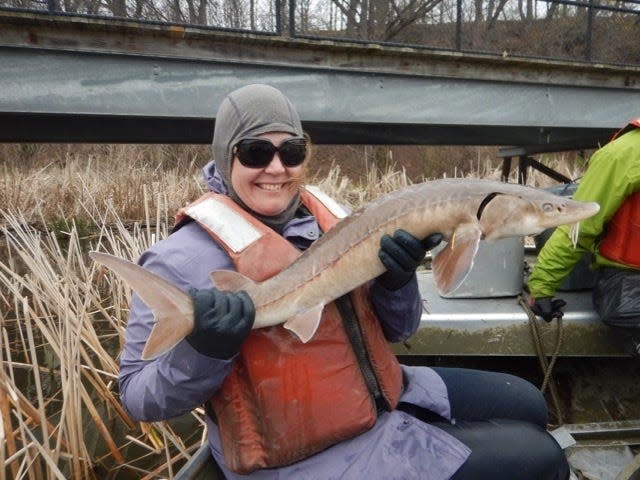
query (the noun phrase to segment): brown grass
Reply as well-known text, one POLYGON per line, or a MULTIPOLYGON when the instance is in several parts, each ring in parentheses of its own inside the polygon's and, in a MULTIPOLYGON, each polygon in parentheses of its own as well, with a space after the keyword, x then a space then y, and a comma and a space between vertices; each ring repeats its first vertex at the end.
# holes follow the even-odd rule
MULTIPOLYGON (((130 296, 129 288, 87 259, 88 249, 108 251, 125 258, 136 259, 144 249, 167 235, 174 211, 204 191, 199 172, 208 154, 199 148, 185 148, 182 158, 172 149, 131 146, 68 147, 60 146, 31 150, 26 147, 4 146, 0 188, 0 319, 0 479, 170 478, 203 440, 203 412, 199 409, 177 421, 146 424, 130 421, 118 400, 118 355, 122 346, 130 296)), ((353 209, 381 194, 421 180, 420 175, 410 176, 397 157, 386 153, 387 162, 362 161, 358 174, 344 174, 356 161, 341 162, 326 150, 311 181, 353 209)), ((499 170, 491 160, 478 157, 473 168, 456 170, 455 175, 499 178, 499 170)), ((571 177, 580 176, 579 162, 558 157, 547 161, 571 177)), ((533 174, 532 182, 543 185, 543 179, 533 174)), ((454 176, 449 171, 435 176, 454 176)))

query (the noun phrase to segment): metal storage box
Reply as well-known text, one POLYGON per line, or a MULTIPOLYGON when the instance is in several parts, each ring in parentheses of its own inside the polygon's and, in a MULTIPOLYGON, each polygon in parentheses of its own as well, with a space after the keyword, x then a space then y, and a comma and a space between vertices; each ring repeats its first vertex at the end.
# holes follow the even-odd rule
MULTIPOLYGON (((457 290, 448 295, 442 295, 446 298, 480 298, 514 296, 521 292, 523 287, 524 263, 524 237, 510 237, 490 243, 481 240, 473 266, 467 277, 457 290)), ((434 257, 444 247, 434 249, 434 257)))

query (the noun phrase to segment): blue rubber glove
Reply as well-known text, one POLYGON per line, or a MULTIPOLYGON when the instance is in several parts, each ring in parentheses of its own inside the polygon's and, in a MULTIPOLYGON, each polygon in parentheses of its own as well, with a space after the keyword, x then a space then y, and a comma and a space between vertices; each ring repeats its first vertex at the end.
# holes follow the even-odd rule
POLYGON ((245 291, 235 292, 223 292, 215 288, 198 290, 192 287, 189 291, 194 303, 194 329, 186 338, 187 342, 195 349, 202 354, 213 358, 228 359, 237 353, 252 328, 255 318, 255 307, 249 295, 245 291))
POLYGON ((558 298, 554 299, 551 297, 542 297, 536 299, 530 309, 538 316, 542 317, 545 322, 550 322, 554 319, 559 319, 563 317, 563 311, 561 310, 567 303, 563 300, 558 298))
POLYGON ((378 277, 377 280, 382 286, 389 290, 397 290, 407 284, 413 277, 417 268, 423 260, 427 252, 437 246, 442 240, 442 235, 439 233, 432 234, 423 240, 418 239, 404 230, 398 229, 393 236, 385 235, 381 238, 380 245, 380 249, 378 253, 379 258, 388 271, 378 277))

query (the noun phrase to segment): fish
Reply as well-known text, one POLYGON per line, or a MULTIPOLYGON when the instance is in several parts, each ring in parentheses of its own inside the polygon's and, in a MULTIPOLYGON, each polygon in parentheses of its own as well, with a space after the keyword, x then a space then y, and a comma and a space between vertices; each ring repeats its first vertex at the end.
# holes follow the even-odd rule
MULTIPOLYGON (((318 326, 325 305, 382 274, 386 269, 378 257, 381 237, 401 229, 420 239, 435 233, 442 233, 444 247, 431 262, 435 285, 442 296, 449 295, 459 288, 471 269, 481 240, 490 243, 506 237, 535 235, 549 228, 565 224, 575 224, 598 213, 599 205, 595 202, 580 202, 532 187, 483 179, 441 179, 415 184, 381 196, 342 219, 281 272, 262 282, 255 282, 235 271, 217 270, 211 273, 212 284, 221 291, 246 291, 254 303, 256 313, 253 328, 262 328, 282 324, 305 343, 311 340, 318 326)), ((90 255, 93 260, 111 269, 125 280, 154 313, 156 321, 141 356, 146 360, 154 359, 171 349, 194 329, 193 304, 190 296, 164 279, 127 260, 94 250, 90 255)))

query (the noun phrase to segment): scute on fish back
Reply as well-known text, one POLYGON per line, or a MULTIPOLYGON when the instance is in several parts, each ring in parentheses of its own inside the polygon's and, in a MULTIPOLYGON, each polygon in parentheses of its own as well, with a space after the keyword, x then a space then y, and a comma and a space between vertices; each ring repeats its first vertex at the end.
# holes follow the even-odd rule
MULTIPOLYGON (((445 179, 421 183, 382 196, 345 218, 318 240, 287 268, 264 282, 257 283, 233 271, 212 272, 213 284, 221 290, 246 290, 257 308, 254 329, 281 324, 293 331, 303 341, 308 341, 316 330, 324 305, 383 273, 385 268, 378 258, 380 238, 386 234, 392 235, 397 229, 403 229, 418 238, 424 238, 433 233, 442 233, 447 243, 432 264, 435 282, 440 292, 446 295, 458 288, 470 270, 481 238, 489 242, 511 236, 534 235, 548 228, 579 221, 595 214, 600 209, 596 203, 578 202, 530 187, 485 180, 459 179, 445 179)), ((184 318, 157 311, 168 306, 148 305, 162 321, 183 322, 179 338, 175 335, 160 347, 146 348, 146 358, 152 358, 169 350, 165 347, 173 341, 170 348, 184 338, 184 318)), ((153 288, 153 282, 147 279, 143 282, 133 282, 143 289, 153 288)), ((154 326, 147 347, 156 336, 154 326)), ((91 256, 98 262, 105 259, 91 256)), ((108 266, 121 273, 113 264, 108 266)), ((136 291, 136 287, 125 277, 136 291)))

